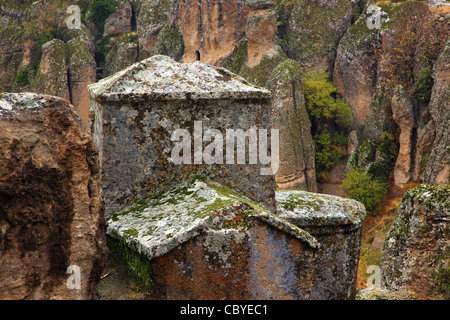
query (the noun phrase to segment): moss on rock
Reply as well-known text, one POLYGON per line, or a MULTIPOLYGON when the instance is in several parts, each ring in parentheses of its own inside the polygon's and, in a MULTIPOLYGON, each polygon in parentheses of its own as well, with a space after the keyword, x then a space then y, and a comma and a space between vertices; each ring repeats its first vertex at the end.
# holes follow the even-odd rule
POLYGON ((181 59, 184 53, 184 43, 183 36, 176 26, 170 23, 168 23, 163 27, 159 33, 157 38, 159 42, 164 49, 165 54, 177 61, 181 59))

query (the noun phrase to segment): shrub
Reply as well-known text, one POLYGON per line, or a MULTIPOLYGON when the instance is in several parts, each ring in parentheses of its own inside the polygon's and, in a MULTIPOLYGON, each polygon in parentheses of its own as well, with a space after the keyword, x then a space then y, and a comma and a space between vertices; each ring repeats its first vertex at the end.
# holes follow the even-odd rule
POLYGON ((309 73, 303 77, 304 90, 306 101, 306 105, 312 117, 316 119, 318 126, 327 119, 332 119, 337 123, 345 126, 349 126, 352 120, 351 116, 352 112, 348 104, 339 99, 332 96, 336 92, 336 88, 332 82, 327 81, 328 74, 324 73, 309 73))
POLYGON ((88 19, 94 23, 101 36, 104 30, 104 23, 111 13, 115 12, 117 5, 117 0, 94 0, 92 3, 89 14, 88 19))
POLYGON ((385 183, 375 178, 370 174, 365 172, 364 167, 359 169, 354 169, 346 173, 342 184, 342 188, 349 197, 363 203, 368 215, 375 215, 380 210, 382 198, 383 198, 386 192, 386 188, 385 183))
POLYGON ((321 133, 314 136, 314 140, 316 151, 315 157, 316 167, 316 172, 319 177, 324 171, 329 171, 338 164, 342 156, 341 152, 332 146, 331 138, 329 133, 325 131, 321 133))
POLYGON ((433 80, 431 76, 432 70, 431 66, 429 66, 424 68, 420 71, 419 76, 417 80, 412 89, 412 94, 420 101, 426 102, 427 103, 430 101, 432 88, 433 84, 433 80))
POLYGON ((30 83, 29 78, 29 73, 28 69, 24 69, 18 74, 16 78, 16 82, 20 85, 28 85, 30 83))

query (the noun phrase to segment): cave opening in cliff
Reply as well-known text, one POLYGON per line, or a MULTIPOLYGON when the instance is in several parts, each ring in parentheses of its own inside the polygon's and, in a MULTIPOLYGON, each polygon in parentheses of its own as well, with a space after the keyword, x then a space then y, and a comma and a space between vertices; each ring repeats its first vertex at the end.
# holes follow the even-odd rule
POLYGON ((196 57, 196 61, 200 61, 201 60, 201 56, 199 51, 197 49, 195 52, 196 57))

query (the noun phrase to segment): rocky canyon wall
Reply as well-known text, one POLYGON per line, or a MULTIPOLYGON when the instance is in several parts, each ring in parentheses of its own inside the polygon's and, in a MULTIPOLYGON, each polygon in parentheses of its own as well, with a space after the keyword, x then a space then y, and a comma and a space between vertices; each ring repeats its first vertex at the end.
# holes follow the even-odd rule
POLYGON ((94 19, 96 1, 80 1, 81 28, 71 29, 67 26, 69 0, 40 2, 8 0, 1 5, 0 50, 0 90, 8 92, 31 91, 56 95, 70 100, 86 124, 89 112, 87 85, 121 70, 136 62, 156 54, 167 55, 177 61, 191 62, 198 60, 226 68, 244 77, 254 84, 267 87, 277 96, 273 105, 274 127, 287 128, 286 124, 280 126, 277 119, 289 122, 290 133, 282 129, 286 150, 281 149, 283 166, 276 180, 280 187, 315 190, 314 143, 310 131, 308 112, 303 102, 302 77, 309 72, 327 72, 337 88, 337 93, 352 109, 354 131, 360 131, 358 145, 368 138, 378 146, 385 131, 394 136, 399 156, 393 169, 397 184, 401 186, 410 181, 449 182, 448 150, 444 146, 448 138, 444 119, 448 108, 448 80, 445 48, 449 31, 449 15, 445 10, 425 1, 401 1, 377 3, 373 1, 341 0, 326 1, 310 0, 284 1, 204 0, 200 1, 178 0, 118 0, 110 11, 103 9, 102 24, 94 19), (369 23, 375 17, 368 7, 377 4, 380 25, 375 27, 369 23), (292 110, 296 110, 298 120, 291 121, 292 110), (408 123, 404 122, 405 116, 412 117, 408 123))

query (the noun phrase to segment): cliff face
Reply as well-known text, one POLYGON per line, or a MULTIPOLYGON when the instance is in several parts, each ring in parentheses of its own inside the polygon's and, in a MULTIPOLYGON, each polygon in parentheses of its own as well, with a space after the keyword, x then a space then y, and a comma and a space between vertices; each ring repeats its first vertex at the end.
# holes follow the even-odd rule
POLYGON ((198 60, 227 68, 245 77, 252 83, 270 88, 276 97, 273 108, 274 125, 280 127, 286 149, 281 149, 283 166, 277 178, 280 186, 315 190, 314 144, 310 132, 311 127, 303 100, 301 77, 309 71, 327 72, 337 88, 337 92, 351 107, 354 121, 353 128, 363 133, 359 138, 368 139, 378 145, 385 131, 394 136, 400 154, 394 167, 395 182, 400 186, 410 181, 449 182, 449 162, 445 146, 448 136, 444 119, 448 105, 448 81, 445 45, 449 34, 449 17, 445 10, 425 1, 401 1, 377 3, 373 1, 343 0, 324 1, 314 0, 281 1, 269 0, 207 0, 199 1, 177 0, 128 0, 104 1, 102 10, 96 11, 99 0, 79 1, 81 24, 79 29, 68 29, 67 21, 71 14, 66 12, 70 1, 28 1, 8 0, 1 5, 0 50, 0 91, 30 91, 54 94, 70 100, 86 124, 89 111, 87 85, 155 54, 167 55, 178 61, 190 62, 198 60), (379 6, 379 26, 370 25, 374 17, 368 6, 372 4, 379 6), (294 61, 298 72, 280 72, 294 61), (291 125, 280 125, 277 119, 289 120, 291 125), (302 115, 292 122, 292 110, 302 115))
POLYGON ((449 199, 449 185, 423 185, 409 190, 403 198, 395 221, 385 240, 382 258, 383 286, 391 290, 409 289, 414 291, 419 299, 425 299, 430 296, 440 296, 448 299, 450 292, 445 276, 449 261, 449 221, 448 217, 449 199))
MULTIPOLYGON (((411 181, 447 183, 449 179, 448 168, 448 161, 442 152, 442 141, 447 141, 442 135, 447 131, 436 122, 436 104, 441 112, 448 107, 448 75, 444 76, 446 68, 441 56, 445 56, 445 50, 449 32, 448 16, 440 15, 425 2, 406 1, 399 3, 388 3, 380 4, 380 28, 367 28, 368 13, 363 12, 359 18, 348 30, 340 42, 337 54, 333 77, 339 92, 352 108, 355 123, 363 131, 363 139, 369 139, 376 144, 380 143, 385 132, 394 135, 398 148, 398 156, 393 170, 395 185, 402 186, 411 181), (435 158, 441 149, 437 171, 430 175, 430 166, 427 161, 435 158)), ((442 113, 441 123, 445 123, 446 116, 442 113)))
POLYGON ((73 3, 69 1, 19 1, 11 0, 1 3, 0 50, 0 91, 13 92, 33 91, 31 92, 50 94, 62 97, 71 101, 83 120, 87 124, 89 106, 86 85, 96 81, 96 64, 94 58, 95 43, 94 38, 85 25, 81 25, 80 29, 68 29, 67 21, 72 13, 67 13, 67 8, 73 3))
POLYGON ((95 295, 95 288, 105 264, 107 252, 105 237, 104 208, 97 149, 67 100, 45 95, 25 93, 21 94, 0 94, 0 245, 2 249, 0 255, 0 299, 93 299, 95 295), (76 291, 70 284, 68 271, 75 273, 72 285, 77 286, 77 274, 79 286, 76 291))

